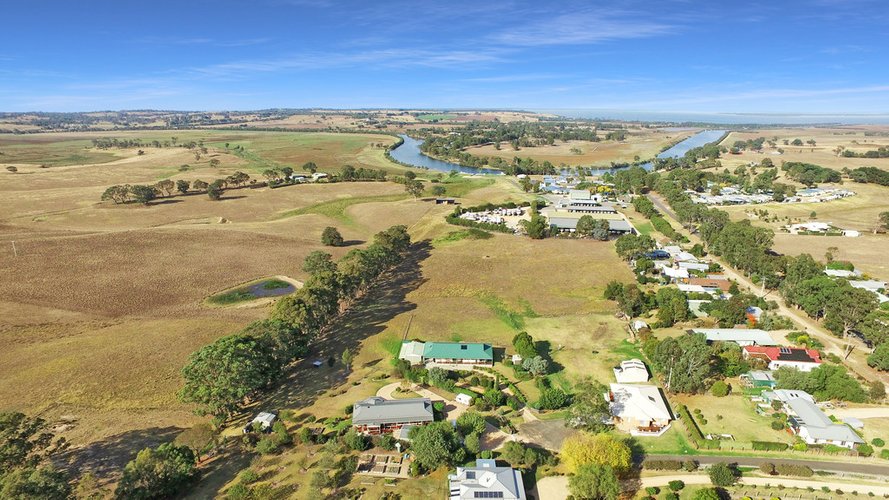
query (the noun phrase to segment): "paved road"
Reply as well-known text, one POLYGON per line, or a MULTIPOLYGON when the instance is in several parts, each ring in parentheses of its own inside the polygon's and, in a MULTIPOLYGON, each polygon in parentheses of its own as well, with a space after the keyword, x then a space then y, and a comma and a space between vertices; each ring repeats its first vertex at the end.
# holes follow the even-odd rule
MULTIPOLYGON (((799 325, 803 325, 808 334, 816 338, 826 347, 822 350, 842 357, 846 347, 849 343, 832 335, 819 323, 806 315, 803 311, 787 306, 779 295, 773 291, 768 291, 762 298, 774 300, 778 305, 778 309, 781 314, 790 318, 799 325)), ((880 373, 868 366, 864 358, 851 356, 844 361, 848 367, 861 376, 868 380, 880 380, 889 386, 889 374, 880 373)), ((710 255, 709 258, 719 263, 724 268, 724 273, 728 278, 738 282, 739 286, 745 287, 758 295, 762 288, 756 285, 741 273, 736 271, 717 256, 710 255)), ((675 214, 663 199, 653 193, 646 195, 660 211, 681 226, 675 214)), ((701 239, 697 235, 687 234, 692 243, 700 243, 701 239)))
POLYGON ((697 455, 646 455, 645 460, 694 460, 701 464, 711 464, 720 462, 733 463, 743 466, 750 466, 757 467, 763 463, 784 463, 807 466, 814 470, 822 470, 836 472, 845 472, 876 475, 883 475, 889 477, 889 465, 842 461, 827 461, 788 459, 776 457, 754 457, 732 456, 697 455))

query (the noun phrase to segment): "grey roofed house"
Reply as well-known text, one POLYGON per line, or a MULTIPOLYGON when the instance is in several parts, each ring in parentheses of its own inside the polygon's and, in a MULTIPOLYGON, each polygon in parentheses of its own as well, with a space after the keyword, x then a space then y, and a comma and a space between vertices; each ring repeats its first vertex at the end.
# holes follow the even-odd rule
POLYGON ((415 398, 396 400, 389 400, 379 397, 372 397, 354 404, 352 422, 356 426, 368 426, 407 423, 430 422, 434 421, 433 407, 429 398, 415 398))
POLYGON ((498 467, 494 459, 478 459, 475 467, 457 467, 456 474, 448 475, 449 485, 449 500, 464 500, 488 498, 494 498, 508 500, 525 500, 526 496, 521 473, 510 467, 498 467))
POLYGON ((810 401, 800 398, 794 398, 787 403, 793 414, 791 418, 791 426, 798 429, 798 434, 809 444, 828 443, 849 447, 866 442, 847 425, 835 423, 810 401))
MULTIPOLYGON (((549 217, 549 221, 550 226, 554 226, 560 230, 575 231, 578 219, 579 218, 569 217, 549 217)), ((609 227, 610 232, 617 233, 629 233, 633 231, 632 227, 626 220, 614 220, 608 219, 609 227)))
POLYGON ((691 329, 690 332, 697 333, 703 333, 706 337, 708 342, 720 341, 721 342, 732 342, 742 346, 754 345, 765 346, 772 346, 779 345, 772 338, 768 332, 760 329, 744 329, 722 328, 712 328, 708 329, 691 329))

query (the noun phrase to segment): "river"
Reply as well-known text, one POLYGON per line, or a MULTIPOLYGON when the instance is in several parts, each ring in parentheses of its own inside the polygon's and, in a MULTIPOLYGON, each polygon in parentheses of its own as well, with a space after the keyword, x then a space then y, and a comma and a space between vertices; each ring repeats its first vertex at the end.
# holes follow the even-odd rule
MULTIPOLYGON (((400 135, 404 142, 398 147, 390 151, 390 156, 399 162, 417 167, 444 172, 456 170, 462 173, 496 175, 502 175, 503 172, 495 169, 479 168, 462 166, 458 164, 429 157, 420 151, 420 146, 423 141, 404 135, 400 135)), ((687 152, 692 149, 717 140, 725 134, 725 130, 704 130, 680 142, 663 152, 657 155, 657 158, 682 157, 687 152)), ((611 168, 592 169, 598 174, 616 171, 611 168)), ((642 165, 646 170, 650 170, 654 167, 650 162, 642 165)))

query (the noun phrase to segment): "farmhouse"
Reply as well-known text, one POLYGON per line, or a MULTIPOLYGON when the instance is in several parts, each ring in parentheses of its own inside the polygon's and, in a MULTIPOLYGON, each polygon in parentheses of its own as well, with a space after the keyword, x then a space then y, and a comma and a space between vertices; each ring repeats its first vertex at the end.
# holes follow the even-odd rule
POLYGON ((355 404, 353 408, 352 424, 357 432, 374 435, 396 431, 407 425, 422 425, 434 421, 433 407, 430 398, 416 398, 396 400, 389 400, 379 397, 372 397, 355 404))
POLYGON ((643 383, 648 381, 649 377, 648 371, 644 363, 640 359, 633 359, 622 361, 619 366, 613 368, 613 369, 617 382, 622 384, 631 383, 643 383))
POLYGON ((660 391, 657 387, 649 385, 631 385, 611 383, 609 392, 604 395, 609 404, 616 427, 635 436, 660 436, 669 428, 672 416, 660 391))
POLYGON ((887 287, 887 283, 885 282, 874 280, 853 280, 848 282, 852 287, 867 290, 875 294, 877 297, 880 303, 889 302, 889 296, 885 295, 887 287))
POLYGON ((405 359, 413 365, 424 364, 428 367, 439 367, 447 369, 470 369, 474 366, 493 366, 493 349, 489 344, 475 343, 429 342, 406 341, 402 343, 398 359, 405 359))
POLYGON ((818 367, 821 363, 819 352, 817 350, 809 349, 782 347, 744 346, 742 352, 744 359, 761 359, 767 361, 769 370, 776 370, 782 366, 786 366, 807 372, 818 367))
POLYGON ((792 431, 809 444, 828 444, 852 449, 858 444, 863 444, 864 440, 860 437, 847 425, 835 423, 828 417, 810 400, 801 398, 794 398, 787 402, 789 417, 788 422, 792 431))
POLYGON ((509 467, 498 467, 494 459, 477 459, 475 467, 457 467, 456 473, 448 476, 449 486, 449 500, 457 500, 484 499, 525 500, 526 496, 521 473, 509 467))
POLYGON ((738 344, 740 346, 773 346, 777 345, 768 332, 758 329, 711 328, 713 329, 691 329, 687 333, 701 333, 705 335, 708 342, 730 342, 738 344))
POLYGON ((768 388, 772 389, 778 384, 771 372, 759 370, 754 370, 739 376, 740 380, 745 386, 753 388, 768 388))

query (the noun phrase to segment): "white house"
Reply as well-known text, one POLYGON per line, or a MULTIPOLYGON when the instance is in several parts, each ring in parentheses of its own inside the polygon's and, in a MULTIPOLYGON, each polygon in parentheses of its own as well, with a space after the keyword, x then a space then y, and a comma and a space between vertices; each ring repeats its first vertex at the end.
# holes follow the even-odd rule
POLYGON ((456 474, 448 475, 449 485, 449 500, 472 500, 488 498, 492 499, 517 500, 526 500, 526 496, 521 473, 509 467, 498 467, 494 459, 477 459, 475 467, 457 467, 456 474))
POLYGON ((855 270, 849 271, 850 270, 834 269, 825 269, 824 274, 831 277, 846 278, 850 278, 859 277, 863 274, 859 271, 855 270))
POLYGON ((632 385, 611 383, 609 392, 604 395, 609 405, 616 427, 635 436, 660 436, 669 428, 672 417, 665 400, 657 387, 649 385, 632 385))
POLYGON ((315 172, 317 173, 313 173, 311 177, 314 182, 316 182, 320 180, 321 179, 325 179, 329 177, 330 176, 326 173, 320 172, 315 172))
POLYGON ((644 363, 640 359, 633 359, 622 361, 619 366, 613 368, 613 369, 617 382, 622 384, 631 383, 643 383, 648 381, 649 377, 649 373, 644 363))
POLYGON ((764 391, 760 395, 766 403, 770 404, 774 401, 779 401, 782 405, 786 405, 790 401, 794 399, 802 399, 810 402, 814 404, 815 400, 813 396, 804 391, 800 390, 774 389, 776 390, 764 391))
POLYGON ((787 405, 790 417, 788 421, 792 430, 808 444, 829 444, 850 449, 854 449, 856 445, 863 444, 864 440, 855 433, 848 425, 835 423, 809 400, 801 398, 790 399, 787 405))

